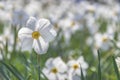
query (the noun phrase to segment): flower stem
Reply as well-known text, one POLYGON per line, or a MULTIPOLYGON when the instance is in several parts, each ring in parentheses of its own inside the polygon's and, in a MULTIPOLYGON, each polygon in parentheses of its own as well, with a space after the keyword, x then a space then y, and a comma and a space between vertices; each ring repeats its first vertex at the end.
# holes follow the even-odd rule
POLYGON ((38 53, 37 56, 37 65, 38 69, 37 67, 38 71, 38 80, 40 80, 40 64, 39 66, 40 59, 38 53))
POLYGON ((101 63, 100 65, 101 58, 99 50, 98 51, 98 80, 102 80, 101 77, 101 63))
POLYGON ((18 28, 14 27, 14 40, 13 49, 13 53, 15 53, 16 49, 16 48, 17 40, 16 42, 17 36, 17 29, 18 28))

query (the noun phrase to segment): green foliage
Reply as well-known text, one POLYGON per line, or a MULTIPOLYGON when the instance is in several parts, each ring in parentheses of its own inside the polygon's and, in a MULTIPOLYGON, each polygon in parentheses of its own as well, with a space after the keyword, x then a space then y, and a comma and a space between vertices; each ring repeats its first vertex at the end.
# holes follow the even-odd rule
POLYGON ((19 80, 25 80, 25 79, 17 69, 12 65, 10 65, 12 66, 8 65, 2 61, 0 63, 7 69, 19 80))
POLYGON ((118 68, 115 60, 114 56, 112 57, 113 61, 114 68, 117 78, 117 80, 120 80, 120 76, 118 68))

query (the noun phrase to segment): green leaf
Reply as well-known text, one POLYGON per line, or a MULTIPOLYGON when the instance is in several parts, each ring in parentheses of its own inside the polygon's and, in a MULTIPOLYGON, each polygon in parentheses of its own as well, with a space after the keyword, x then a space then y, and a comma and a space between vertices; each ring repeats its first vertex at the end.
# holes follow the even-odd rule
POLYGON ((101 80, 101 69, 100 58, 101 60, 99 49, 98 52, 98 80, 101 80))
POLYGON ((5 72, 3 68, 1 66, 0 68, 0 72, 2 75, 6 80, 10 80, 8 76, 5 72))
POLYGON ((27 76, 26 80, 31 80, 31 74, 27 76))
POLYGON ((112 57, 113 61, 114 69, 118 80, 120 80, 120 77, 118 69, 114 56, 112 57))
POLYGON ((40 69, 40 73, 44 76, 45 80, 49 80, 48 79, 42 71, 40 69))
POLYGON ((14 66, 11 65, 11 67, 2 61, 0 63, 2 63, 5 67, 6 68, 19 80, 25 80, 25 79, 14 66))
POLYGON ((82 70, 82 66, 80 69, 81 69, 81 80, 85 80, 84 75, 82 70))
POLYGON ((17 74, 19 76, 23 78, 24 78, 21 73, 20 73, 16 67, 11 64, 11 66, 13 69, 17 74))

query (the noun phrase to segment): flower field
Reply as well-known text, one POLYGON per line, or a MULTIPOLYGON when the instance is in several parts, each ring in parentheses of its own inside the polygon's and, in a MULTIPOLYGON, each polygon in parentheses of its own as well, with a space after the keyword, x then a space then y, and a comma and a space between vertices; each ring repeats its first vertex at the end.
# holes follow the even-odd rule
POLYGON ((1 0, 0 3, 0 80, 120 80, 120 40, 120 2, 116 0, 110 0, 106 1, 102 0, 1 0))

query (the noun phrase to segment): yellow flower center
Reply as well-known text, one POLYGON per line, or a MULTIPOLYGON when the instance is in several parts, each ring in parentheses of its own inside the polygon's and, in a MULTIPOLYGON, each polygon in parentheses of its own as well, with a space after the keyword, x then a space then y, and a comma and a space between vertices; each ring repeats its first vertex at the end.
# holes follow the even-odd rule
POLYGON ((37 39, 40 37, 40 33, 38 31, 34 31, 32 34, 32 38, 37 39))
POLYGON ((55 74, 59 71, 55 68, 52 68, 51 71, 51 72, 55 74))
POLYGON ((79 68, 79 65, 78 64, 74 64, 73 67, 75 70, 79 68))
POLYGON ((94 9, 90 9, 88 10, 90 13, 94 13, 95 12, 94 9))
POLYGON ((71 27, 74 27, 75 23, 74 21, 72 22, 71 23, 71 27))
POLYGON ((57 29, 58 28, 58 24, 56 23, 55 22, 54 27, 57 29))
POLYGON ((104 42, 106 42, 108 40, 107 37, 103 37, 102 40, 104 42))

